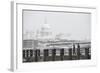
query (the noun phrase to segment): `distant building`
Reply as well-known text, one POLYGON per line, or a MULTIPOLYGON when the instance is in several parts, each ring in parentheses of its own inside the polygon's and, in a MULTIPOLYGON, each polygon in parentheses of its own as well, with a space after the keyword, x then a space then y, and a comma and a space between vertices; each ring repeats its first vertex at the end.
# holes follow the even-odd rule
POLYGON ((63 38, 65 37, 64 34, 59 33, 59 34, 54 37, 53 34, 50 24, 47 24, 47 22, 45 19, 45 23, 42 25, 41 26, 38 30, 34 31, 34 35, 33 33, 28 33, 28 38, 24 39, 23 42, 23 48, 26 49, 24 48, 28 49, 26 48, 31 49, 43 49, 52 48, 50 49, 55 48, 59 49, 62 48, 67 48, 65 49, 70 48, 72 48, 73 44, 74 43, 78 43, 76 42, 81 43, 79 41, 75 40, 68 40, 63 38))
POLYGON ((39 40, 46 40, 53 39, 52 32, 51 28, 49 24, 43 24, 39 31, 38 35, 37 33, 38 36, 37 36, 39 40))

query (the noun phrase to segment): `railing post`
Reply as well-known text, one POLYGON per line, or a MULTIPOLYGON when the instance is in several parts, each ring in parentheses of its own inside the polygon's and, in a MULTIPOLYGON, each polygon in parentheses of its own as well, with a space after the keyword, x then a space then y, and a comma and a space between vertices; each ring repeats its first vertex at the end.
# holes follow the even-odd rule
POLYGON ((77 48, 77 59, 80 59, 80 45, 78 43, 77 48))
POLYGON ((44 61, 47 61, 48 56, 49 52, 48 54, 48 49, 44 49, 44 61))
POLYGON ((30 50, 30 57, 34 56, 33 55, 33 50, 30 50))
POLYGON ((37 51, 36 49, 34 55, 35 53, 34 57, 35 55, 35 62, 39 61, 38 60, 37 51))
POLYGON ((26 59, 28 56, 28 50, 26 50, 26 59))
POLYGON ((24 49, 23 52, 23 58, 26 58, 25 54, 26 54, 24 49))
POLYGON ((64 60, 64 49, 60 49, 60 54, 61 60, 64 60))
POLYGON ((69 51, 69 60, 72 60, 72 48, 70 48, 69 51))
POLYGON ((86 59, 90 59, 89 52, 89 48, 85 48, 85 55, 86 59))
POLYGON ((28 50, 28 58, 30 58, 30 50, 28 50))
POLYGON ((75 44, 73 44, 73 55, 77 54, 75 52, 75 44))
POLYGON ((23 50, 23 58, 24 60, 22 61, 28 61, 28 55, 26 54, 28 54, 27 51, 28 50, 23 50))
POLYGON ((56 55, 56 49, 52 49, 52 61, 55 61, 56 55))
POLYGON ((40 61, 40 49, 38 49, 38 54, 37 52, 38 56, 38 61, 40 61))
POLYGON ((41 50, 37 49, 35 51, 35 61, 36 63, 39 59, 40 55, 40 51, 41 50))

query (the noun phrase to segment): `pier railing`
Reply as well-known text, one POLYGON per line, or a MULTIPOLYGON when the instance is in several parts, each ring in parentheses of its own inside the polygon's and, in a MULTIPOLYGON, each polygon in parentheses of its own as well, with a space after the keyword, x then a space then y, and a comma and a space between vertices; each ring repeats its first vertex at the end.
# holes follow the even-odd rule
POLYGON ((76 43, 74 46, 73 44, 73 48, 66 48, 68 49, 64 48, 56 49, 58 48, 47 49, 43 49, 41 52, 41 49, 23 49, 23 62, 34 62, 49 61, 55 61, 70 60, 80 60, 85 59, 83 60, 90 59, 91 59, 91 50, 90 52, 91 48, 92 47, 87 46, 85 47, 81 47, 79 43, 77 43, 77 48, 76 46, 75 48, 76 43))

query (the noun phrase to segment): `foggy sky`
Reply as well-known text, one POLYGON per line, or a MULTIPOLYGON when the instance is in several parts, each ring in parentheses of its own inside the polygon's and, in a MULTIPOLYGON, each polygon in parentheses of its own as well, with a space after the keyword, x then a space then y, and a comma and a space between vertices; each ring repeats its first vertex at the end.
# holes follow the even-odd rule
POLYGON ((23 33, 28 32, 33 32, 39 29, 45 22, 45 17, 47 21, 47 24, 49 24, 53 33, 55 34, 59 33, 63 33, 68 35, 68 39, 69 38, 77 40, 83 40, 85 39, 90 40, 91 38, 91 14, 87 13, 77 13, 61 12, 53 12, 37 11, 29 11, 25 10, 27 11, 23 11, 23 33))

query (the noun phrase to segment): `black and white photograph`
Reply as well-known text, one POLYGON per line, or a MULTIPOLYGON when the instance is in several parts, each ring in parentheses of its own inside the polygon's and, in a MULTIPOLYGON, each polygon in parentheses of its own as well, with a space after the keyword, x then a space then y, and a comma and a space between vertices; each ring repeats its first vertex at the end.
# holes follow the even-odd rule
POLYGON ((97 65, 97 47, 95 38, 99 36, 96 36, 97 32, 95 31, 97 23, 96 22, 97 11, 96 7, 82 6, 81 4, 80 6, 76 5, 63 5, 55 4, 36 4, 28 2, 12 2, 11 23, 12 27, 11 28, 11 40, 12 38, 11 45, 11 69, 14 71, 28 71, 41 70, 54 69, 60 68, 58 69, 64 68, 66 69, 70 67, 84 67, 93 66, 97 65))
POLYGON ((84 60, 91 60, 91 13, 85 12, 80 12, 62 11, 44 10, 37 10, 23 9, 22 12, 22 59, 23 63, 41 62, 56 61, 67 61, 84 60))

